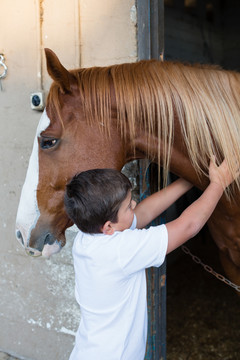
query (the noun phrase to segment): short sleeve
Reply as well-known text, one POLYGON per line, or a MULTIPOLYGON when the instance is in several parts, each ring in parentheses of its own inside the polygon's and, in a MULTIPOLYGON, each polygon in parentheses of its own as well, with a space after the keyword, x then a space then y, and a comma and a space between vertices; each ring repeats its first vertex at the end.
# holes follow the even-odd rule
POLYGON ((143 229, 137 229, 133 230, 129 229, 124 231, 123 232, 118 244, 119 258, 119 262, 121 267, 125 273, 129 275, 136 272, 152 266, 159 267, 164 261, 167 252, 168 236, 167 229, 165 225, 161 225, 143 229))

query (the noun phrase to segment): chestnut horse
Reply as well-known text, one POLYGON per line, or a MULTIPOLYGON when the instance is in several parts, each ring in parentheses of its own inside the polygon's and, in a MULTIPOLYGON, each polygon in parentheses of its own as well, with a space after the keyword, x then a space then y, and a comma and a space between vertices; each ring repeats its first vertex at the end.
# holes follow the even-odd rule
MULTIPOLYGON (((220 163, 225 157, 231 170, 234 169, 233 157, 240 161, 240 108, 239 104, 240 92, 240 75, 235 72, 225 71, 217 67, 183 64, 176 62, 143 61, 106 67, 95 67, 87 69, 66 70, 57 57, 50 49, 45 49, 48 73, 54 81, 50 89, 46 106, 39 123, 26 178, 22 191, 17 218, 17 237, 31 256, 48 256, 60 250, 65 244, 65 230, 72 225, 64 209, 63 199, 65 185, 74 174, 92 168, 115 168, 120 170, 124 164, 134 159, 148 158, 162 165, 165 180, 169 170, 173 173, 190 181, 200 190, 204 190, 208 183, 208 166, 210 157, 214 154, 220 163)), ((221 259, 226 272, 233 281, 240 285, 240 205, 239 178, 221 199, 208 223, 211 234, 220 250, 221 259)))

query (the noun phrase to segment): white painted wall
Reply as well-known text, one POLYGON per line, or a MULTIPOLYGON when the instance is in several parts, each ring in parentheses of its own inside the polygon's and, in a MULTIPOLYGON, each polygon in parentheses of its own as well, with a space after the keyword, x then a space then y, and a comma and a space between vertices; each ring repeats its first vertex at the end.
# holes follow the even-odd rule
POLYGON ((136 12, 135 1, 104 0, 99 1, 93 0, 80 0, 80 18, 81 48, 83 49, 81 57, 81 63, 83 67, 97 65, 102 66, 116 63, 131 62, 136 61, 137 55, 136 32, 136 12))
POLYGON ((42 48, 48 47, 54 50, 67 68, 83 67, 135 61, 137 57, 136 30, 136 13, 133 0, 9 0, 1 0, 0 45, 0 53, 4 53, 9 74, 2 82, 3 89, 0 93, 0 223, 0 349, 23 358, 34 360, 67 360, 73 346, 75 332, 80 321, 80 313, 74 298, 74 279, 71 255, 72 235, 70 231, 68 244, 61 253, 48 260, 39 258, 35 259, 27 257, 15 238, 15 218, 22 185, 24 180, 35 133, 40 114, 30 109, 30 94, 41 89, 47 90, 51 82, 47 74, 42 48))

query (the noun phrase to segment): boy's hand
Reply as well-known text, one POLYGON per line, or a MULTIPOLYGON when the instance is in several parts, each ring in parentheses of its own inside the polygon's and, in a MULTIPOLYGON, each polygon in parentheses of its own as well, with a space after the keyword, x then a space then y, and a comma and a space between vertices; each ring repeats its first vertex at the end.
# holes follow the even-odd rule
POLYGON ((212 157, 210 162, 209 171, 209 175, 210 183, 201 196, 186 209, 184 211, 177 219, 166 224, 168 232, 168 245, 167 254, 184 243, 186 241, 196 235, 202 228, 212 214, 226 187, 230 185, 239 175, 239 164, 236 160, 234 169, 230 169, 225 159, 218 167, 216 164, 215 157, 212 157))
POLYGON ((239 164, 236 164, 236 166, 234 170, 234 173, 231 172, 227 164, 226 160, 224 160, 218 167, 216 164, 215 160, 215 156, 212 156, 211 159, 209 169, 209 178, 211 183, 216 183, 221 186, 223 190, 227 187, 239 176, 240 172, 239 170, 240 168, 239 164))

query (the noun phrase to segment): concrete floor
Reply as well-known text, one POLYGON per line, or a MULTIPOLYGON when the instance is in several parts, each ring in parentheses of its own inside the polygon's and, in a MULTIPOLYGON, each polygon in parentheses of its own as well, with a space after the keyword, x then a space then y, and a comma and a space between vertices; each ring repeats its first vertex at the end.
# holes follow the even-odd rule
POLYGON ((14 357, 6 353, 0 351, 0 360, 19 360, 19 358, 14 357))

